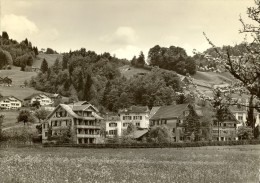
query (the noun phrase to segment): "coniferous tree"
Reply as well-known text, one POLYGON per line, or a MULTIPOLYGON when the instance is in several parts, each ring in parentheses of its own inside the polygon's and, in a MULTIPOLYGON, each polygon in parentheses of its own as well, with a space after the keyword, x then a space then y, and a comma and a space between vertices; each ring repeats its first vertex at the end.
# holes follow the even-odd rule
POLYGON ((142 51, 141 51, 139 56, 136 61, 136 66, 139 67, 143 67, 145 63, 145 57, 142 51))
POLYGON ((184 122, 184 128, 185 133, 184 133, 186 138, 188 138, 186 137, 191 138, 194 134, 195 140, 196 141, 200 140, 201 132, 201 127, 199 119, 199 117, 196 113, 196 112, 193 107, 189 105, 188 108, 189 106, 189 113, 184 122))
POLYGON ((9 37, 9 36, 7 32, 5 31, 2 32, 2 37, 3 39, 7 39, 8 41, 9 37))
POLYGON ((90 73, 89 75, 88 73, 87 78, 85 83, 84 94, 84 100, 88 100, 87 101, 91 100, 91 90, 90 89, 93 83, 92 80, 90 73))
POLYGON ((134 66, 136 65, 136 59, 137 61, 136 56, 134 56, 131 61, 131 65, 134 66))
POLYGON ((44 73, 48 71, 48 64, 46 60, 44 59, 42 62, 41 67, 41 71, 44 73))

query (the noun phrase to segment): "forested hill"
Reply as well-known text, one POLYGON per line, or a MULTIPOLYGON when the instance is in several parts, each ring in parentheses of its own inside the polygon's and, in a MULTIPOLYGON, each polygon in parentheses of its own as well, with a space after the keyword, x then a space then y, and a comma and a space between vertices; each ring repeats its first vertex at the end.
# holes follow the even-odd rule
POLYGON ((7 32, 3 32, 1 37, 0 35, 0 69, 10 69, 12 65, 16 66, 21 67, 21 70, 24 70, 26 66, 30 66, 32 65, 35 58, 38 53, 38 48, 33 46, 31 42, 26 39, 21 42, 20 43, 15 40, 10 39, 8 34, 7 32))
POLYGON ((120 108, 128 107, 132 105, 148 105, 149 107, 170 104, 176 100, 176 92, 182 91, 182 85, 179 78, 175 72, 163 70, 156 68, 153 69, 145 75, 132 77, 128 79, 121 75, 119 68, 125 65, 130 65, 129 61, 116 58, 108 53, 98 54, 92 51, 86 51, 85 49, 81 49, 72 52, 63 54, 62 61, 56 60, 52 66, 45 70, 44 70, 31 80, 30 84, 38 90, 53 93, 59 93, 65 96, 70 97, 71 101, 80 100, 85 100, 89 101, 100 108, 112 111, 116 111, 120 108))

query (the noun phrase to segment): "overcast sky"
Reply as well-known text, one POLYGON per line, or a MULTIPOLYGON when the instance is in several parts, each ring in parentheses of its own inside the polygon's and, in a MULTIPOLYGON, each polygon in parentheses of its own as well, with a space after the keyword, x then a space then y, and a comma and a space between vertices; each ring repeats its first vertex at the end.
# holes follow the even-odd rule
POLYGON ((246 19, 246 8, 253 5, 253 0, 2 0, 1 25, 1 29, 7 31, 10 37, 19 41, 28 38, 33 44, 39 48, 45 48, 50 47, 60 52, 66 52, 84 47, 88 50, 92 50, 100 53, 106 51, 112 53, 121 58, 131 58, 142 50, 147 55, 148 50, 155 45, 166 46, 174 45, 182 47, 186 49, 187 53, 191 55, 193 48, 202 51, 209 47, 202 33, 205 32, 217 46, 240 43, 244 37, 237 32, 241 27, 239 20, 239 15, 246 19))

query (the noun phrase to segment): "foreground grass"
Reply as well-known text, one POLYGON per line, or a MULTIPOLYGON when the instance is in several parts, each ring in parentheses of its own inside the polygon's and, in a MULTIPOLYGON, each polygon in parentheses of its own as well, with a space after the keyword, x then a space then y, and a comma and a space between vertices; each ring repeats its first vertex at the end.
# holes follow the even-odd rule
POLYGON ((67 148, 9 148, 0 150, 0 182, 35 182, 44 182, 48 183, 55 182, 123 182, 198 182, 239 182, 243 183, 254 182, 258 182, 258 171, 260 163, 260 146, 251 146, 222 147, 209 147, 197 148, 175 149, 93 149, 67 148))

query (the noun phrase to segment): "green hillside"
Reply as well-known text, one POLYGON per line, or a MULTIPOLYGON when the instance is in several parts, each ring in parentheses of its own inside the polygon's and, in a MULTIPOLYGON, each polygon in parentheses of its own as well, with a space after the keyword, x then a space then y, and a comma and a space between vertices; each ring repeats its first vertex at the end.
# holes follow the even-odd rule
MULTIPOLYGON (((213 85, 228 84, 232 83, 234 80, 230 74, 226 72, 221 73, 211 72, 205 72, 197 71, 195 75, 192 75, 192 79, 193 77, 194 79, 195 84, 199 85, 201 88, 206 89, 213 86, 213 85)), ((148 73, 151 71, 140 68, 136 68, 129 65, 125 65, 125 66, 119 68, 121 74, 127 78, 133 77, 135 75, 139 75, 147 73, 148 73)), ((181 76, 182 78, 182 75, 178 75, 181 76)))
POLYGON ((12 85, 16 86, 20 86, 20 85, 24 84, 25 79, 26 80, 28 81, 30 80, 32 76, 36 76, 38 74, 35 72, 28 72, 20 71, 19 67, 16 67, 11 70, 0 70, 0 77, 5 77, 7 76, 13 80, 12 85))
POLYGON ((134 76, 135 75, 148 73, 151 71, 147 70, 146 70, 142 68, 136 68, 129 65, 126 65, 119 68, 121 74, 127 78, 130 78, 134 76))
POLYGON ((48 66, 52 66, 57 58, 62 59, 62 55, 58 54, 51 54, 39 53, 39 56, 38 54, 32 66, 38 68, 40 68, 41 64, 44 58, 45 60, 46 58, 46 60, 48 64, 48 66))

